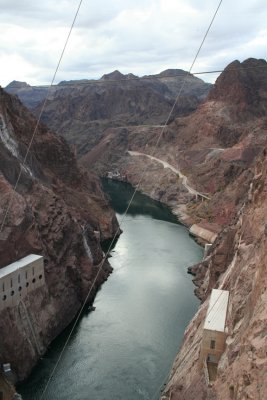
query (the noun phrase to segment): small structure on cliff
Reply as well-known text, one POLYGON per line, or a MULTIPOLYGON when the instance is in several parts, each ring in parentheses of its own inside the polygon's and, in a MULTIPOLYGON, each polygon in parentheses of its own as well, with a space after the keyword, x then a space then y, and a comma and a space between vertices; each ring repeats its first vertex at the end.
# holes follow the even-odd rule
POLYGON ((211 381, 216 379, 217 370, 217 366, 222 354, 223 354, 225 347, 225 343, 227 335, 226 328, 226 321, 229 296, 229 291, 216 289, 213 289, 210 298, 209 305, 204 325, 203 336, 199 360, 201 369, 203 366, 208 375, 208 380, 211 381))
POLYGON ((190 234, 204 240, 206 242, 213 244, 217 237, 217 233, 213 232, 214 231, 209 230, 198 224, 193 224, 190 228, 189 230, 190 234))
POLYGON ((43 256, 31 254, 1 269, 0 270, 0 311, 8 307, 13 307, 18 305, 23 298, 30 292, 45 284, 43 256))
POLYGON ((212 247, 212 243, 206 243, 205 245, 203 259, 204 260, 207 256, 211 247, 212 247))

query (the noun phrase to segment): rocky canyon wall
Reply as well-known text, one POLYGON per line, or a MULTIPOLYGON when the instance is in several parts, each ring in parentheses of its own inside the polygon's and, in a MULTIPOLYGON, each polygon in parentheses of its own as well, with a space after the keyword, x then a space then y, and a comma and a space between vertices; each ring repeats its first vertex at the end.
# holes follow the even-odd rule
POLYGON ((267 258, 267 234, 266 230, 267 208, 267 150, 264 150, 262 155, 258 160, 254 169, 249 191, 235 219, 219 236, 205 260, 194 268, 199 287, 198 294, 202 298, 203 304, 187 328, 182 346, 173 366, 169 382, 162 399, 182 400, 203 399, 212 400, 245 399, 258 400, 265 399, 267 395, 266 377, 267 373, 267 343, 266 339, 267 313, 266 309, 267 295, 267 272, 266 268, 267 258), (217 379, 210 385, 206 384, 204 368, 199 366, 199 355, 203 333, 203 326, 207 310, 210 292, 213 287, 229 290, 230 296, 227 319, 228 336, 226 342, 226 347, 218 366, 217 379))
MULTIPOLYGON (((30 293, 26 298, 23 305, 5 309, 1 312, 0 325, 0 362, 10 362, 18 379, 24 379, 51 342, 72 320, 80 308, 95 278, 103 258, 100 241, 109 238, 115 233, 118 226, 114 212, 110 209, 96 177, 78 167, 74 154, 64 139, 51 133, 43 124, 37 130, 25 166, 22 162, 36 124, 35 119, 17 98, 10 96, 1 89, 0 94, 1 139, 0 144, 0 220, 2 224, 8 205, 10 207, 0 235, 0 268, 31 253, 44 255, 46 285, 30 293), (21 176, 15 192, 13 188, 21 169, 21 176)), ((89 302, 93 298, 99 286, 107 277, 112 268, 106 261, 91 292, 89 302)))

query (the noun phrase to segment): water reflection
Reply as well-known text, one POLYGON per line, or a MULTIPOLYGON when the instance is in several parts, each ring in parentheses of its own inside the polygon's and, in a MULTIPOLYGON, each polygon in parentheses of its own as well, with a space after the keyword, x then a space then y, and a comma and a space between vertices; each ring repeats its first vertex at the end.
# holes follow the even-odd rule
MULTIPOLYGON (((168 208, 159 202, 151 200, 149 197, 137 191, 126 215, 135 216, 139 215, 145 216, 149 216, 155 219, 163 220, 175 223, 177 223, 176 217, 172 214, 168 208)), ((103 188, 109 199, 111 205, 114 210, 119 214, 124 214, 127 207, 134 192, 133 188, 130 184, 123 182, 119 182, 104 178, 103 177, 102 182, 103 188)), ((128 216, 125 218, 129 220, 128 216)))
MULTIPOLYGON (((123 226, 123 233, 118 240, 109 259, 114 269, 113 273, 97 295, 94 304, 97 310, 82 317, 70 342, 49 388, 45 400, 142 400, 151 399, 152 395, 159 394, 159 383, 166 377, 183 336, 186 325, 196 309, 198 303, 193 294, 193 286, 190 278, 185 269, 202 257, 202 249, 189 237, 185 227, 170 222, 174 219, 168 209, 142 195, 138 194, 134 207, 134 214, 128 216, 123 226)), ((67 334, 63 333, 53 344, 28 381, 18 388, 25 400, 39 400, 42 390, 51 370, 57 359, 67 334)), ((128 185, 108 181, 109 192, 117 212, 121 213, 124 208, 122 203, 129 200, 132 190, 128 185)))

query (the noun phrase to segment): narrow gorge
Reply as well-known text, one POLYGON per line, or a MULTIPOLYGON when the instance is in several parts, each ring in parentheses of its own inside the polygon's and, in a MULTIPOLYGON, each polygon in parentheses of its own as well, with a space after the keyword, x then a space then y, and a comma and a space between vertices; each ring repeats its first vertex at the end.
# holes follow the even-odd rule
MULTIPOLYGON (((103 193, 96 175, 126 181, 151 198, 167 205, 202 245, 210 244, 202 261, 194 260, 187 271, 194 277, 195 293, 201 304, 186 329, 181 345, 160 400, 261 400, 267 397, 267 343, 266 338, 267 314, 266 310, 267 296, 266 250, 267 228, 267 66, 266 60, 250 58, 242 62, 235 61, 228 65, 212 87, 190 77, 190 86, 182 98, 181 107, 177 104, 170 122, 165 126, 166 113, 181 82, 177 81, 174 73, 170 83, 163 73, 148 82, 144 76, 140 82, 116 71, 103 77, 101 85, 94 82, 83 90, 72 81, 53 90, 43 121, 59 135, 54 135, 45 125, 41 125, 26 166, 22 170, 22 179, 14 196, 10 214, 1 234, 1 267, 29 253, 44 254, 47 286, 30 295, 26 303, 31 309, 31 314, 43 353, 54 338, 67 326, 79 309, 103 257, 100 242, 111 237, 117 230, 118 222, 103 193), (213 289, 228 291, 229 295, 226 319, 226 342, 220 359, 216 364, 216 373, 211 380, 200 361, 205 319, 213 289)), ((1 90, 0 112, 1 116, 1 213, 2 219, 20 167, 35 119, 18 100, 1 90)), ((25 340, 26 334, 20 325, 20 316, 15 310, 5 309, 0 323, 3 334, 0 350, 0 360, 11 362, 19 379, 25 378, 38 360, 33 344, 25 340), (7 335, 15 320, 16 330, 13 335, 7 335)), ((18 89, 22 100, 28 102, 36 115, 42 106, 33 100, 37 91, 22 84, 18 89)), ((107 262, 96 285, 101 285, 112 269, 107 262)), ((151 389, 144 392, 136 385, 139 398, 151 398, 151 389)), ((164 276, 150 272, 159 285, 164 284, 164 276)))

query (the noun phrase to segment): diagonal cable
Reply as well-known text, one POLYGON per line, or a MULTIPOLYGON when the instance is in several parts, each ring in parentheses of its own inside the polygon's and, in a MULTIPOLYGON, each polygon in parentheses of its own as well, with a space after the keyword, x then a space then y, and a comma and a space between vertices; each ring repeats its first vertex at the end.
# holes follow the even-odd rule
MULTIPOLYGON (((48 90, 42 106, 32 135, 25 154, 24 158, 20 167, 20 171, 15 184, 13 188, 13 191, 11 195, 5 211, 3 220, 2 221, 0 229, 0 234, 4 227, 5 222, 12 205, 16 190, 18 186, 22 173, 23 167, 25 166, 29 152, 31 148, 34 139, 39 127, 42 115, 46 106, 50 92, 50 90, 48 90)), ((51 89, 53 85, 58 71, 63 57, 71 35, 74 26, 82 4, 82 0, 80 0, 73 20, 66 39, 61 53, 54 73, 50 84, 49 89, 51 89)))
MULTIPOLYGON (((59 90, 65 87, 69 88, 83 86, 99 84, 105 85, 111 83, 127 83, 133 81, 161 80, 163 77, 156 75, 149 75, 145 76, 138 77, 138 76, 125 79, 125 78, 103 80, 101 79, 85 79, 81 82, 78 80, 71 83, 67 83, 53 84, 53 87, 59 90)), ((191 75, 197 75, 216 74, 224 72, 226 68, 206 71, 201 71, 191 72, 191 75)), ((263 69, 267 68, 267 64, 266 65, 262 65, 247 67, 243 67, 241 64, 239 67, 242 71, 263 69)), ((168 74, 164 75, 164 79, 167 78, 184 77, 186 71, 183 73, 177 73, 169 75, 168 74)), ((4 88, 13 89, 19 89, 22 87, 17 84, 11 84, 4 88)), ((44 84, 42 85, 30 85, 30 88, 48 88, 51 86, 44 84)), ((228 67, 227 72, 236 71, 236 68, 232 68, 228 67)))
MULTIPOLYGON (((50 375, 40 398, 40 400, 44 399, 44 396, 56 371, 71 337, 76 326, 83 311, 85 306, 87 303, 93 288, 103 267, 103 266, 106 261, 110 251, 111 250, 116 238, 120 232, 120 227, 125 219, 132 202, 148 169, 150 162, 144 170, 142 174, 125 211, 123 215, 122 219, 115 233, 107 251, 98 269, 98 271, 94 279, 88 292, 81 308, 74 322, 71 330, 66 340, 62 349, 55 365, 50 375)), ((187 78, 191 72, 192 69, 203 46, 215 18, 217 14, 222 3, 222 0, 220 0, 218 5, 201 43, 194 58, 190 68, 184 79, 181 87, 174 103, 163 127, 157 139, 152 155, 154 154, 158 146, 165 129, 170 120, 173 111, 179 100, 184 86, 187 78)))

